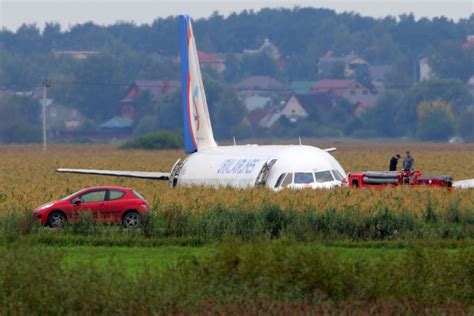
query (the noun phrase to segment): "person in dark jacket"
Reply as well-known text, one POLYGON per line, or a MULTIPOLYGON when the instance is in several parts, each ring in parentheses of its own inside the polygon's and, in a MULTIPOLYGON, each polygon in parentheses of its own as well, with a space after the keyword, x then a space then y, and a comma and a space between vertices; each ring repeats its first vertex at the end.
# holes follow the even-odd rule
POLYGON ((411 156, 409 151, 407 151, 403 161, 403 171, 408 172, 412 172, 414 169, 414 163, 415 161, 413 157, 411 156))
POLYGON ((389 171, 396 171, 397 169, 398 160, 401 158, 400 154, 397 154, 395 155, 391 158, 389 167, 389 171))

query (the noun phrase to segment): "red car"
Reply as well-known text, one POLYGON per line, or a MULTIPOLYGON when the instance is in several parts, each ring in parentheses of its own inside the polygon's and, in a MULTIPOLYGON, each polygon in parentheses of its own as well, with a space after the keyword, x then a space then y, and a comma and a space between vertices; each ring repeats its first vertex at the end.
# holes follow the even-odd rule
POLYGON ((51 227, 61 227, 68 221, 77 221, 80 217, 81 213, 88 212, 92 213, 92 218, 96 221, 111 223, 122 223, 123 227, 130 228, 135 227, 139 225, 142 218, 146 217, 148 213, 148 203, 143 196, 134 190, 127 188, 111 186, 105 187, 93 187, 84 189, 58 200, 47 203, 40 206, 34 210, 35 217, 44 225, 51 227))

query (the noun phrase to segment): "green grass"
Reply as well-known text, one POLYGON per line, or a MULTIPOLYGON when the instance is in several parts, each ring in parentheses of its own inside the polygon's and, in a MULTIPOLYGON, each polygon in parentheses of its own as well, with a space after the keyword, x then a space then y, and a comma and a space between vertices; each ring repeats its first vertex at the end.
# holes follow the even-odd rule
MULTIPOLYGON (((145 247, 116 247, 94 246, 68 246, 64 247, 52 246, 35 246, 39 249, 50 250, 54 249, 62 253, 63 257, 62 262, 65 268, 78 267, 92 263, 100 267, 107 267, 108 265, 117 264, 122 267, 126 271, 128 275, 135 275, 142 272, 146 268, 157 270, 162 272, 174 267, 187 260, 195 260, 202 261, 208 259, 218 251, 219 244, 211 244, 199 247, 177 246, 145 247)), ((306 251, 317 250, 321 250, 339 256, 343 261, 352 262, 358 260, 365 260, 373 262, 400 260, 406 255, 407 249, 390 248, 338 247, 328 247, 318 243, 304 243, 299 246, 306 251)), ((456 254, 460 249, 446 249, 442 252, 449 254, 456 254)))
MULTIPOLYGON (((190 247, 168 246, 152 248, 150 247, 105 247, 101 246, 97 247, 83 246, 77 247, 61 247, 60 250, 64 251, 63 263, 67 268, 75 265, 79 266, 93 262, 99 266, 106 267, 110 264, 117 263, 129 274, 134 275, 143 272, 144 266, 155 270, 164 271, 169 268, 178 264, 180 261, 191 258, 195 258, 202 259, 211 255, 214 249, 211 247, 190 247)), ((56 247, 46 247, 49 248, 58 248, 56 247)))
POLYGON ((0 314, 76 314, 137 314, 225 312, 229 307, 237 313, 257 313, 261 306, 271 309, 285 308, 289 311, 302 308, 317 309, 321 308, 337 313, 342 310, 353 310, 357 305, 395 308, 394 313, 415 313, 420 310, 467 313, 474 307, 474 250, 472 246, 452 248, 421 246, 416 244, 401 248, 327 246, 318 242, 299 242, 288 237, 276 240, 261 239, 253 241, 231 240, 206 244, 198 247, 178 246, 140 247, 70 246, 47 245, 35 242, 30 243, 20 240, 0 246, 0 314), (251 306, 243 312, 239 304, 251 306))

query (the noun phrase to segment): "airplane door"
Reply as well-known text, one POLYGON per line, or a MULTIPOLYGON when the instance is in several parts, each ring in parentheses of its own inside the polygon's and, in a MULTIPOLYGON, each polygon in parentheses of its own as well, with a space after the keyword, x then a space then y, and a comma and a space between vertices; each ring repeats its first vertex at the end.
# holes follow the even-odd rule
POLYGON ((262 166, 262 167, 258 175, 257 176, 255 183, 255 186, 265 186, 267 180, 270 173, 271 169, 273 166, 277 161, 277 159, 272 159, 268 161, 262 166))

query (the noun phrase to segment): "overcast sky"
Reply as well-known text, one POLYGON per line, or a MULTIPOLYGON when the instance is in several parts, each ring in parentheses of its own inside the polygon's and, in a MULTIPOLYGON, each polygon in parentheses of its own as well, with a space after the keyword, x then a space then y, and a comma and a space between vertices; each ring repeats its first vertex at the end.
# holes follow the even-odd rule
POLYGON ((98 24, 112 24, 118 21, 133 21, 138 24, 151 23, 155 18, 186 13, 195 18, 206 17, 216 10, 225 15, 247 9, 259 10, 264 7, 284 7, 291 8, 296 5, 302 7, 330 8, 338 12, 353 11, 365 15, 376 17, 381 17, 389 15, 396 16, 400 14, 413 12, 417 18, 424 17, 444 16, 456 20, 470 16, 474 9, 474 0, 333 0, 284 0, 244 0, 240 1, 230 0, 94 0, 0 0, 0 28, 4 27, 15 31, 22 23, 36 23, 41 27, 47 22, 59 22, 65 30, 70 25, 92 21, 98 24))

